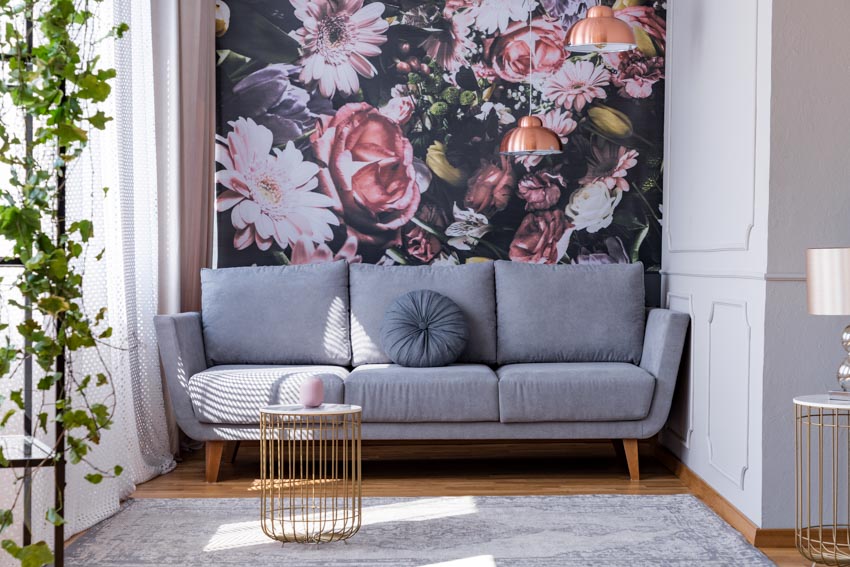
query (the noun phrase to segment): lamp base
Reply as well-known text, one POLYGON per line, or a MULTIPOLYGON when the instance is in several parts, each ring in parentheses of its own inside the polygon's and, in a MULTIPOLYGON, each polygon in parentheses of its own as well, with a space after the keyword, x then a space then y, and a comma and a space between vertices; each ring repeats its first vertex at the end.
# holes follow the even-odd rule
POLYGON ((842 345, 847 352, 848 356, 839 367, 837 375, 837 380, 842 390, 846 392, 850 392, 850 324, 844 330, 842 334, 842 345))

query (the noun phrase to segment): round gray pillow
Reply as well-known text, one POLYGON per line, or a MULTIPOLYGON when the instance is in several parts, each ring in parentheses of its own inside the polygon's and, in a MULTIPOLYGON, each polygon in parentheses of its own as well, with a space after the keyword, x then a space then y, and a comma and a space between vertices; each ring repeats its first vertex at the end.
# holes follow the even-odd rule
POLYGON ((429 367, 444 366, 456 361, 466 346, 468 334, 467 326, 463 313, 454 301, 438 293, 428 290, 417 290, 406 293, 395 300, 386 310, 381 330, 381 342, 383 349, 392 361, 402 366, 411 367, 429 367))

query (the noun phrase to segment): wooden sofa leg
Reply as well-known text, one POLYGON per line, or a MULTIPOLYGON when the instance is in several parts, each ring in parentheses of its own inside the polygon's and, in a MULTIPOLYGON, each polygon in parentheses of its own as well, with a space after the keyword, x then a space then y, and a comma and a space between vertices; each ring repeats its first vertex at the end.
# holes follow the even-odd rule
POLYGON ((637 439, 623 439, 622 441, 629 472, 630 480, 633 481, 638 481, 640 477, 639 474, 639 464, 638 441, 637 439))
POLYGON ((225 443, 224 441, 207 441, 205 444, 205 478, 206 482, 211 483, 217 482, 221 460, 225 443))
POLYGON ((231 464, 235 464, 241 441, 230 441, 225 443, 225 449, 223 453, 223 459, 231 464))

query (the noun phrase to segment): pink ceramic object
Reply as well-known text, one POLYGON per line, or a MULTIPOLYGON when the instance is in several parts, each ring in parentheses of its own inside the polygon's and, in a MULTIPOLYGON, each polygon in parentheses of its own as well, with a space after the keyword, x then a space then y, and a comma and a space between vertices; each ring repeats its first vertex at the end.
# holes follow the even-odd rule
POLYGON ((301 384, 300 391, 300 401, 303 406, 310 408, 314 408, 319 406, 322 404, 324 395, 323 387, 323 383, 321 379, 317 377, 309 377, 301 384))

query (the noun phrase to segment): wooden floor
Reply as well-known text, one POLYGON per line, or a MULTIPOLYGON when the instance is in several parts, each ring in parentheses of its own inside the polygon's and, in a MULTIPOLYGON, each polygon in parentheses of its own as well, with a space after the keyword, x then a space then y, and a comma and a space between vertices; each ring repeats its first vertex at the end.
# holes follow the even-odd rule
MULTIPOLYGON (((610 443, 573 443, 525 442, 521 444, 485 443, 472 445, 430 444, 408 444, 364 443, 363 496, 537 495, 594 494, 680 494, 689 492, 688 488, 653 456, 652 446, 641 446, 641 481, 630 482, 625 463, 618 460, 610 443)), ((186 456, 173 472, 138 486, 133 498, 190 498, 257 497, 259 456, 257 446, 242 444, 235 463, 223 461, 218 484, 204 483, 204 460, 202 451, 186 456)), ((792 549, 767 548, 762 550, 781 567, 810 565, 792 549)))

